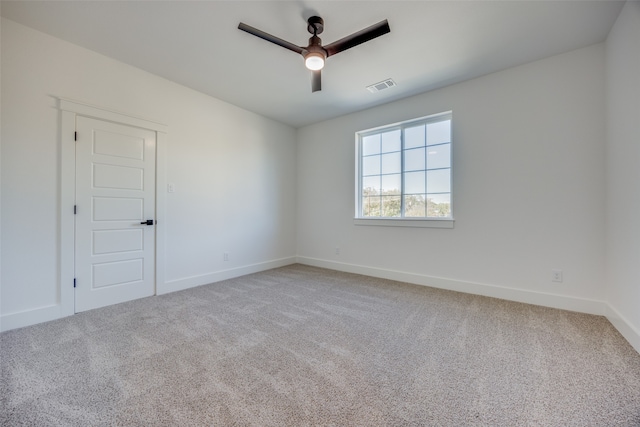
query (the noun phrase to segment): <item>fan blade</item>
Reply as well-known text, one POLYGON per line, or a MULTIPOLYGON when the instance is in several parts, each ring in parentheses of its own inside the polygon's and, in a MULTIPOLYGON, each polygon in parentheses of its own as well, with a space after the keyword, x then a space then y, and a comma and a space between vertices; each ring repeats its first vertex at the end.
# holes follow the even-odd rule
POLYGON ((383 35, 390 32, 390 28, 387 20, 385 20, 380 22, 332 43, 323 47, 327 52, 327 56, 331 56, 358 45, 383 35))
POLYGON ((312 93, 317 91, 321 91, 321 70, 315 70, 317 71, 312 71, 312 93))
POLYGON ((299 54, 302 54, 304 49, 294 44, 267 33, 248 25, 241 22, 238 26, 238 29, 280 46, 290 50, 299 54))

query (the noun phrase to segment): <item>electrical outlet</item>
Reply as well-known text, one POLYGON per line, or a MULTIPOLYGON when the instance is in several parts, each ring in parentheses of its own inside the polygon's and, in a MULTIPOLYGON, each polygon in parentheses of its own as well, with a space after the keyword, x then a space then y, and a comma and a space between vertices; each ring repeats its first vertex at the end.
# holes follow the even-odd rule
POLYGON ((223 255, 223 261, 229 261, 229 254, 228 252, 224 252, 223 255))
POLYGON ((175 185, 174 183, 170 183, 167 185, 167 189, 169 193, 171 193, 175 192, 175 185))
POLYGON ((561 270, 552 270, 552 282, 561 283, 563 282, 563 271, 561 270))
POLYGON ((335 248, 335 253, 336 255, 340 255, 340 248, 338 247, 335 248))

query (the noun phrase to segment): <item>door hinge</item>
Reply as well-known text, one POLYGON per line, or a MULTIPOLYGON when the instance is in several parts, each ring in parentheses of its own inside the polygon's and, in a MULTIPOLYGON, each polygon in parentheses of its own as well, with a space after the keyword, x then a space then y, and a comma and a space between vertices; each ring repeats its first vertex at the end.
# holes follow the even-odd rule
POLYGON ((73 283, 73 287, 76 288, 76 278, 74 278, 73 283))
POLYGON ((74 209, 73 211, 75 216, 77 213, 77 205, 74 205, 74 209))
POLYGON ((77 132, 74 132, 74 141, 77 141, 77 132))

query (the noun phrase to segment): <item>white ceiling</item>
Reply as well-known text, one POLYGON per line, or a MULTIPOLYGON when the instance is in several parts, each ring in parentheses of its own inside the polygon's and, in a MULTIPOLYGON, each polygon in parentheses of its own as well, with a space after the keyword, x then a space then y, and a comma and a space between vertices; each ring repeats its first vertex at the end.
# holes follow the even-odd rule
POLYGON ((346 114, 556 54, 604 41, 623 5, 617 1, 326 1, 301 0, 280 1, 1 1, 1 13, 4 17, 150 72, 217 98, 293 126, 298 127, 346 114), (323 71, 322 92, 311 93, 310 73, 304 66, 301 56, 236 29, 240 21, 296 44, 306 47, 309 36, 305 19, 317 14, 325 20, 324 45, 385 19, 389 21, 390 33, 329 58, 323 71), (388 78, 394 79, 398 86, 373 94, 364 87, 388 78))

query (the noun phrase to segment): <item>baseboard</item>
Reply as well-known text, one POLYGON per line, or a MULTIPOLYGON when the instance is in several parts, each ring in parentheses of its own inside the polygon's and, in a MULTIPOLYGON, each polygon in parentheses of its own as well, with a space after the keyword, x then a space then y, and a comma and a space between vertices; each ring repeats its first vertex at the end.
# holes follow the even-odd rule
POLYGON ((631 345, 640 354, 640 331, 635 327, 613 307, 610 304, 606 304, 606 309, 605 316, 620 333, 631 345))
POLYGON ((62 305, 52 305, 43 307, 0 316, 0 332, 6 331, 33 325, 40 323, 58 319, 67 315, 62 312, 62 305))
POLYGON ((288 257, 280 259, 229 269, 196 276, 173 280, 157 285, 156 294, 160 295, 168 293, 187 289, 220 281, 255 273, 296 263, 296 257, 288 257))
POLYGON ((470 282, 441 278, 418 274, 372 267, 299 256, 297 260, 298 263, 340 271, 399 281, 419 285, 491 297, 542 306, 598 315, 605 315, 605 303, 600 301, 518 289, 509 288, 493 285, 470 282))
MULTIPOLYGON (((190 277, 172 281, 157 285, 157 295, 164 294, 206 284, 254 273, 284 266, 296 263, 296 257, 289 257, 255 264, 212 273, 204 275, 190 277)), ((0 332, 6 331, 45 322, 59 319, 73 313, 65 313, 63 309, 62 305, 52 305, 15 313, 5 314, 0 316, 0 332)))
MULTIPOLYGON (((604 315, 629 343, 640 353, 640 331, 635 327, 611 305, 600 301, 502 287, 498 286, 440 278, 418 274, 338 262, 308 257, 289 257, 279 259, 167 282, 163 284, 158 284, 157 295, 173 292, 297 263, 340 271, 400 281, 413 284, 504 299, 519 302, 598 315, 604 315)), ((53 305, 0 316, 0 332, 24 327, 65 317, 61 305, 53 305)))

